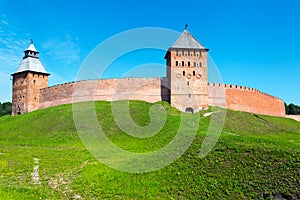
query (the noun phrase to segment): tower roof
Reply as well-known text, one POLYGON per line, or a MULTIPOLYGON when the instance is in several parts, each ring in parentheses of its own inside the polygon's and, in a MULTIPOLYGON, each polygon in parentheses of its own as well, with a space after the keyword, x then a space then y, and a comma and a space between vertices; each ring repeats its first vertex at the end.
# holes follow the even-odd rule
POLYGON ((36 72, 47 74, 48 74, 47 72, 41 63, 37 55, 38 55, 39 52, 36 49, 33 43, 33 41, 26 50, 23 52, 25 52, 25 56, 24 56, 15 73, 14 74, 27 71, 36 72))
POLYGON ((16 72, 14 73, 17 73, 27 71, 38 72, 47 74, 46 70, 45 69, 38 58, 28 57, 24 59, 23 59, 19 65, 16 72))
POLYGON ((186 29, 184 31, 179 37, 176 41, 171 48, 178 48, 195 49, 205 49, 207 50, 204 46, 200 44, 194 36, 186 29))
POLYGON ((31 43, 27 49, 26 51, 30 51, 37 52, 37 51, 33 43, 31 43))

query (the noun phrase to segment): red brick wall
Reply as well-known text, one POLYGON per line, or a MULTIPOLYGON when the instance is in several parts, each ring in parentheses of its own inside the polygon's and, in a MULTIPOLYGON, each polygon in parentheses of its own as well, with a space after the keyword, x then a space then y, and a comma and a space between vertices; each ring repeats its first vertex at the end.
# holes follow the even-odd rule
POLYGON ((19 113, 21 114, 29 112, 31 112, 38 109, 39 105, 39 101, 40 89, 43 88, 48 87, 48 76, 49 75, 35 72, 22 72, 13 75, 13 82, 12 103, 12 115, 15 115, 19 113))
MULTIPOLYGON (((106 101, 130 99, 131 100, 142 100, 150 102, 155 102, 165 100, 169 101, 169 92, 161 85, 167 85, 167 80, 158 78, 125 78, 121 79, 90 80, 68 83, 41 89, 40 96, 40 101, 39 108, 43 108, 75 102, 95 100, 108 100, 106 101)), ((268 115, 285 117, 285 111, 284 102, 280 99, 270 95, 263 93, 258 90, 251 88, 233 85, 208 83, 209 104, 214 106, 225 107, 229 109, 268 115)))
POLYGON ((40 101, 39 108, 42 108, 75 102, 87 101, 94 100, 104 100, 108 101, 117 100, 122 100, 126 99, 131 100, 142 100, 150 102, 156 102, 164 100, 168 100, 169 95, 167 89, 162 86, 166 84, 166 79, 162 78, 148 78, 150 79, 142 78, 123 78, 121 79, 112 79, 92 80, 73 82, 42 89, 40 95, 40 101))
POLYGON ((221 98, 224 106, 224 91, 226 95, 226 107, 229 109, 248 112, 260 114, 285 117, 285 111, 284 102, 280 99, 276 97, 267 94, 255 89, 242 86, 218 84, 213 85, 211 82, 209 85, 209 91, 210 95, 209 100, 212 105, 216 105, 216 102, 220 102, 221 98))
POLYGON ((208 90, 207 83, 208 79, 207 68, 207 50, 193 49, 175 49, 169 49, 167 56, 166 55, 168 70, 167 75, 170 79, 170 86, 171 90, 170 101, 171 105, 182 111, 186 111, 187 108, 192 108, 196 112, 204 108, 208 108, 208 90))
POLYGON ((210 83, 208 85, 208 99, 209 105, 211 105, 219 107, 226 107, 226 95, 225 86, 224 84, 210 83))

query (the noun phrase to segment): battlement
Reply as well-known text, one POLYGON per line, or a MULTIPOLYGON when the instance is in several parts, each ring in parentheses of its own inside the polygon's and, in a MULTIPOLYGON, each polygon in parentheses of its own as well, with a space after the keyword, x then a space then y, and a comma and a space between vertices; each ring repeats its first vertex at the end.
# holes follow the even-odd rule
POLYGON ((266 93, 254 88, 249 87, 245 86, 231 84, 227 84, 213 83, 208 83, 208 86, 211 87, 220 87, 220 88, 222 87, 226 89, 235 89, 243 91, 249 91, 258 93, 263 94, 271 98, 277 99, 281 99, 277 97, 266 93))
POLYGON ((116 81, 120 81, 124 80, 131 81, 141 80, 145 81, 149 80, 158 81, 158 80, 163 81, 167 81, 167 77, 130 77, 126 78, 107 78, 95 79, 91 79, 75 81, 68 82, 51 86, 49 87, 43 88, 40 90, 47 90, 51 88, 56 88, 63 85, 67 85, 79 83, 88 82, 95 82, 95 81, 99 82, 116 81))
POLYGON ((142 100, 150 102, 165 101, 169 101, 169 91, 166 86, 167 78, 163 77, 154 78, 123 78, 101 79, 89 80, 75 81, 67 83, 57 85, 41 89, 39 103, 40 103, 39 108, 44 108, 57 105, 83 101, 100 100, 112 101, 117 100, 142 100))
POLYGON ((271 115, 276 116, 285 116, 285 111, 284 102, 280 99, 274 96, 264 93, 257 89, 249 87, 237 85, 229 84, 212 83, 208 83, 209 94, 209 98, 210 104, 216 106, 225 107, 229 109, 248 112, 259 114, 271 115))

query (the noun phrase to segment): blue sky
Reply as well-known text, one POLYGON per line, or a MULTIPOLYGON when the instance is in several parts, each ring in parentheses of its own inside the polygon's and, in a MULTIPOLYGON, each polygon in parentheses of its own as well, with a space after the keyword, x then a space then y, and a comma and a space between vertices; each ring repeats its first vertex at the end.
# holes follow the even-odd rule
MULTIPOLYGON (((130 29, 146 27, 162 27, 182 32, 185 24, 189 23, 189 31, 205 46, 210 49, 209 53, 218 67, 223 79, 224 83, 237 84, 256 88, 262 91, 279 97, 288 103, 294 103, 300 105, 299 87, 300 83, 300 0, 229 0, 166 1, 155 0, 147 1, 113 1, 68 1, 54 0, 34 1, 0 0, 0 102, 11 101, 11 85, 10 74, 16 70, 23 56, 23 52, 28 46, 32 37, 36 47, 40 53, 40 59, 47 71, 51 73, 49 84, 52 85, 76 80, 76 75, 83 61, 96 46, 111 36, 130 29)), ((109 76, 122 76, 117 68, 123 66, 128 68, 145 63, 165 63, 163 57, 165 52, 148 50, 135 54, 128 54, 127 58, 116 61, 109 76)), ((164 72, 160 70, 156 74, 164 76, 164 72)))

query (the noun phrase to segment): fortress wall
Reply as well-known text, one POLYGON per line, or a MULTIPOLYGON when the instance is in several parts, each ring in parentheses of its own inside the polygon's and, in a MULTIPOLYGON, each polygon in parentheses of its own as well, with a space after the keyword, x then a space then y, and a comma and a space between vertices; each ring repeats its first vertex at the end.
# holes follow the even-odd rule
MULTIPOLYGON (((142 100, 150 102, 169 101, 169 90, 163 86, 168 86, 167 78, 123 78, 121 79, 111 79, 89 80, 74 82, 63 84, 41 89, 40 93, 39 108, 42 108, 75 102, 98 100, 104 100, 108 101, 119 100, 142 100)), ((284 102, 280 99, 270 95, 263 93, 258 90, 251 88, 242 86, 213 83, 208 83, 209 104, 215 106, 222 107, 226 107, 229 109, 267 115, 280 116, 285 117, 285 111, 284 102)))
POLYGON ((212 83, 208 83, 208 99, 209 105, 211 105, 221 107, 226 107, 226 99, 225 86, 224 84, 212 83))
POLYGON ((87 101, 96 100, 104 100, 108 101, 119 100, 142 100, 150 102, 156 102, 164 100, 168 100, 169 96, 168 90, 163 86, 167 86, 167 79, 163 78, 123 78, 121 79, 110 79, 90 80, 74 82, 63 84, 41 89, 40 97, 40 101, 39 108, 42 108, 75 102, 87 101))
POLYGON ((212 105, 219 106, 220 102, 222 103, 224 98, 224 89, 225 87, 226 101, 226 107, 229 109, 248 112, 260 114, 285 117, 285 111, 284 102, 280 99, 262 92, 256 89, 251 88, 242 86, 223 84, 217 84, 209 83, 210 101, 212 105))
POLYGON ((290 118, 300 122, 300 115, 286 115, 286 118, 290 118))

